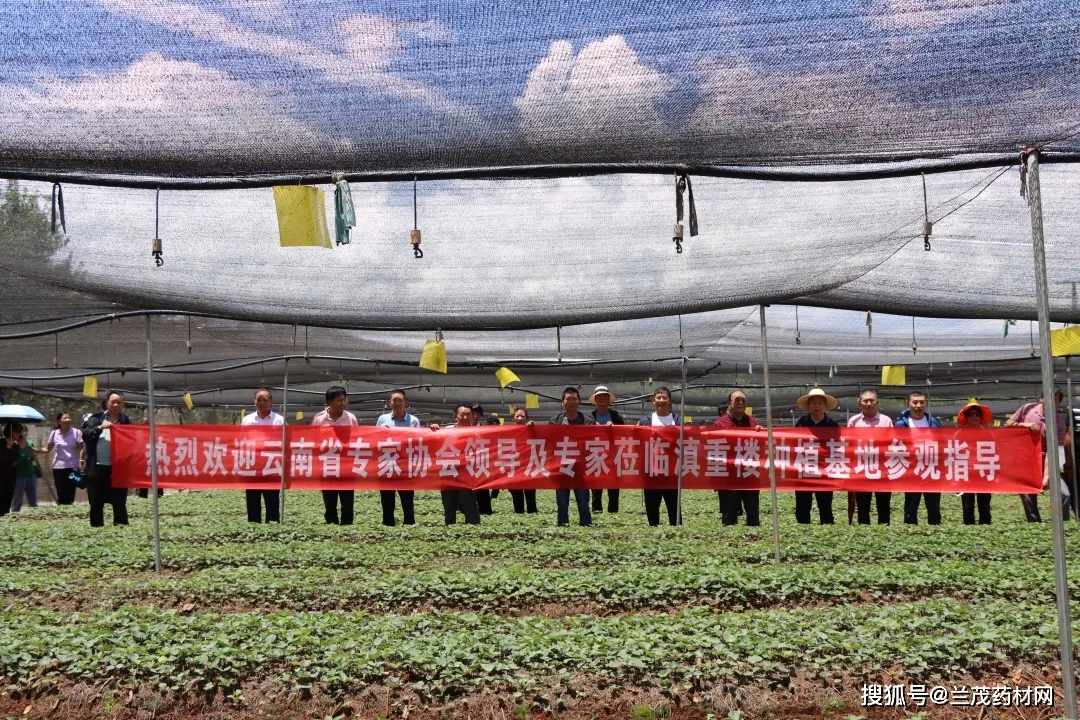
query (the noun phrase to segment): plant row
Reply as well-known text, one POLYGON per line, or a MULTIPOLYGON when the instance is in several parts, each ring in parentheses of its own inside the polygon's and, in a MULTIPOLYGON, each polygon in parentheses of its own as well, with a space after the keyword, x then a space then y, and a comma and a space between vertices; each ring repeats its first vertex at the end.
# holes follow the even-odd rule
MULTIPOLYGON (((553 603, 586 603, 611 610, 664 609, 690 603, 735 610, 807 602, 834 602, 900 596, 994 597, 1053 603, 1055 584, 1052 564, 1013 560, 986 564, 959 561, 848 565, 831 563, 737 566, 725 562, 665 567, 624 567, 553 570, 502 564, 479 569, 452 567, 414 571, 318 570, 239 568, 212 568, 183 576, 119 575, 93 571, 7 570, 0 574, 0 593, 15 598, 40 597, 109 606, 131 603, 181 605, 192 601, 198 608, 236 602, 261 608, 402 610, 416 608, 475 609, 501 611, 553 603)), ((1072 588, 1080 587, 1080 569, 1074 569, 1072 588)))
POLYGON ((965 604, 952 600, 929 600, 882 607, 873 605, 724 614, 696 608, 679 614, 553 619, 537 617, 509 618, 484 613, 377 615, 341 612, 183 615, 151 608, 127 607, 114 611, 64 614, 43 609, 9 606, 0 612, 0 666, 13 687, 39 687, 64 678, 148 683, 177 690, 228 688, 246 680, 276 677, 300 686, 320 685, 331 691, 354 691, 372 683, 406 686, 423 695, 450 695, 478 685, 526 689, 537 680, 582 674, 601 682, 701 687, 718 680, 785 679, 801 669, 824 676, 838 672, 868 675, 897 668, 910 678, 963 673, 982 667, 1002 668, 1021 657, 1049 667, 1057 639, 1053 606, 992 601, 965 604))

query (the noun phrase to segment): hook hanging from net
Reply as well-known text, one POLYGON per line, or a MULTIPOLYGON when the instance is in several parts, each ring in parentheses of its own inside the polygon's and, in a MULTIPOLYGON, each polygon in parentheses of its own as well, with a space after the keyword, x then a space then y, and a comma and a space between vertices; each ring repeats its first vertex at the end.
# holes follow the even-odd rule
POLYGON ((912 342, 911 346, 913 353, 913 355, 917 354, 917 350, 918 348, 916 340, 915 331, 915 318, 916 317, 912 316, 912 342))
POLYGON ((933 225, 928 216, 928 204, 925 172, 922 175, 922 183, 924 206, 924 220, 922 228, 922 233, 924 241, 924 251, 931 251, 930 237, 933 230, 933 225))
POLYGON ((796 326, 795 341, 796 345, 801 345, 801 336, 799 324, 798 306, 796 304, 795 309, 795 318, 796 326))
POLYGON ((410 241, 412 245, 415 259, 422 259, 424 256, 421 246, 421 232, 418 226, 417 191, 417 177, 414 175, 413 195, 414 227, 410 234, 410 241))
POLYGON ((155 195, 155 230, 154 237, 152 241, 152 256, 157 267, 160 267, 164 265, 163 254, 162 241, 159 236, 159 210, 160 188, 158 188, 155 195))

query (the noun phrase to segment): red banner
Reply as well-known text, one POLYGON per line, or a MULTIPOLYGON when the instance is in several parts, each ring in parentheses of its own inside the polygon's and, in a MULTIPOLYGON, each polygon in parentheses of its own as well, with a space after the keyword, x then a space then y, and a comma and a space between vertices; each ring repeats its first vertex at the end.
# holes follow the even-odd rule
MULTIPOLYGON (((156 446, 159 487, 279 489, 285 467, 287 487, 294 489, 436 489, 676 488, 679 454, 679 427, 516 425, 439 430, 362 427, 288 427, 288 446, 283 454, 281 427, 158 425, 156 446)), ((774 431, 778 490, 820 490, 1039 493, 1043 474, 1039 437, 1024 428, 994 429, 799 429, 787 428, 774 431)), ((689 427, 684 430, 685 465, 681 485, 687 489, 767 489, 769 485, 766 432, 689 427)), ((120 487, 149 487, 149 425, 113 426, 112 436, 113 484, 120 487)))

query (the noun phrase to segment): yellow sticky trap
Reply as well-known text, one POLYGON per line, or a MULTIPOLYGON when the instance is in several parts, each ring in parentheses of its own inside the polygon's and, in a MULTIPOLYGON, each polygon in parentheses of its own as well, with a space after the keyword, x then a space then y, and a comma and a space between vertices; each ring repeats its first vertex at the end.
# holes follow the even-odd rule
POLYGON ((240 410, 240 418, 242 419, 246 414, 246 410, 242 408, 240 410))
POLYGON ((508 407, 509 409, 509 413, 512 417, 514 413, 515 413, 517 408, 513 405, 509 405, 508 407))
POLYGON ((500 426, 505 424, 504 419, 505 418, 500 417, 498 418, 500 426))
POLYGON ((511 370, 505 367, 501 367, 494 373, 499 381, 502 388, 506 387, 510 384, 516 382, 520 382, 520 378, 511 370))
POLYGON ((1080 354, 1080 326, 1075 326, 1051 331, 1051 345, 1052 355, 1055 357, 1080 354))
POLYGON ((333 248, 326 221, 324 191, 314 187, 298 185, 294 186, 278 186, 273 188, 278 220, 280 243, 281 247, 323 247, 329 249, 333 248))
POLYGON ((426 340, 420 359, 419 367, 425 369, 444 374, 447 374, 447 361, 444 341, 439 340, 426 340))
POLYGON ((886 365, 882 367, 882 385, 887 386, 901 386, 906 385, 906 366, 900 365, 886 365))
POLYGON ((539 398, 537 394, 531 393, 526 393, 526 403, 525 405, 526 409, 539 409, 539 398))
POLYGON ((185 404, 189 410, 193 409, 193 401, 192 397, 190 393, 183 394, 183 400, 185 404))
POLYGON ((1000 427, 1001 425, 1001 420, 994 420, 993 425, 993 427, 1000 427))
POLYGON ((96 376, 86 376, 84 378, 83 395, 87 397, 96 397, 98 392, 98 382, 96 376))
POLYGON ((304 419, 304 416, 302 411, 297 411, 295 417, 295 419, 299 421, 304 419))
POLYGON ((968 399, 968 404, 978 404, 978 402, 977 398, 972 397, 968 399))
POLYGON ((745 410, 745 414, 748 415, 753 415, 753 408, 748 406, 745 410))
POLYGON ((691 416, 684 416, 683 420, 684 424, 692 424, 693 421, 691 416))

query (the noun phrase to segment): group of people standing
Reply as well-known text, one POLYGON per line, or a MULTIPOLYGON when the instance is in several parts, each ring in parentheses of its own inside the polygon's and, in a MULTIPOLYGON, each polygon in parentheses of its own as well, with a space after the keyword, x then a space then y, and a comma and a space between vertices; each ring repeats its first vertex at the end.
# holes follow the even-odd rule
MULTIPOLYGON (((917 391, 909 394, 907 406, 894 421, 878 410, 879 400, 875 390, 864 390, 859 397, 861 412, 851 417, 846 424, 850 428, 941 428, 941 421, 929 412, 926 394, 917 391)), ((798 399, 798 406, 807 413, 794 422, 796 427, 840 427, 839 423, 826 414, 837 407, 837 399, 819 388, 815 388, 798 399)), ((857 492, 849 494, 849 523, 853 514, 857 514, 858 524, 870 524, 871 502, 876 505, 878 524, 889 524, 891 520, 891 492, 857 492)), ((811 522, 811 510, 816 499, 820 524, 834 524, 832 491, 796 491, 796 521, 806 525, 811 522)), ((928 492, 906 492, 904 500, 904 524, 918 524, 919 506, 925 504, 928 525, 941 524, 940 493, 928 492)), ((961 498, 964 524, 991 524, 991 493, 962 493, 961 498)), ((1045 436, 1045 425, 1042 403, 1029 403, 1022 406, 1005 423, 1006 427, 1024 427, 1045 436)), ((955 420, 960 427, 989 428, 993 422, 992 409, 976 402, 970 402, 961 409, 955 420)), ((1020 495, 1028 522, 1041 522, 1036 494, 1020 495)), ((1059 417, 1058 428, 1059 444, 1071 451, 1071 435, 1066 417, 1059 417)), ((1071 477, 1072 470, 1071 453, 1065 452, 1065 474, 1071 477)), ((1065 517, 1068 518, 1069 487, 1063 482, 1065 517)), ((1055 407, 1060 408, 1062 393, 1055 392, 1055 407)), ((1047 465, 1046 445, 1044 437, 1044 485, 1047 465)))
POLYGON ((126 488, 111 488, 111 427, 116 424, 130 424, 130 420, 124 413, 124 397, 120 391, 108 391, 101 412, 89 416, 81 429, 75 427, 70 412, 57 414, 55 427, 50 431, 44 447, 40 448, 27 438, 27 426, 19 423, 9 423, 3 427, 0 445, 0 515, 21 510, 24 499, 29 507, 37 507, 37 482, 44 474, 37 456, 53 454, 51 473, 58 506, 74 504, 77 487, 86 485, 90 507, 91 526, 104 526, 104 505, 112 504, 114 525, 128 524, 126 488))
MULTIPOLYGON (((92 526, 104 526, 104 505, 112 505, 114 525, 127 525, 127 489, 111 486, 111 426, 132 423, 125 413, 123 392, 108 391, 101 412, 88 416, 81 429, 75 428, 70 413, 60 413, 43 449, 27 439, 27 426, 16 423, 4 425, 0 442, 0 515, 21 510, 24 498, 30 507, 37 506, 36 489, 41 470, 37 457, 53 453, 52 474, 58 505, 72 505, 80 475, 85 474, 92 526)), ((878 410, 879 400, 875 390, 865 390, 859 395, 860 412, 847 421, 848 428, 939 428, 942 422, 929 411, 926 394, 917 391, 909 394, 906 407, 894 421, 878 410)), ((547 421, 556 425, 629 425, 614 405, 615 397, 606 386, 597 386, 588 400, 593 409, 583 413, 579 389, 567 386, 561 397, 562 410, 547 421)), ((556 489, 557 525, 570 525, 570 501, 573 496, 580 526, 591 526, 593 514, 604 512, 604 493, 608 513, 619 512, 620 490, 556 489)), ((479 524, 481 515, 493 514, 492 503, 500 491, 442 490, 441 495, 445 525, 455 524, 460 513, 467 524, 479 524)), ((719 490, 718 495, 723 525, 735 525, 742 514, 750 526, 760 525, 760 490, 719 490)), ((805 428, 841 427, 828 413, 836 409, 838 400, 818 387, 797 399, 797 406, 805 412, 793 425, 805 428)), ((849 494, 848 519, 869 525, 872 505, 876 506, 878 524, 891 523, 891 492, 858 492, 849 494)), ((682 524, 677 489, 645 489, 643 499, 649 526, 660 525, 662 505, 670 525, 682 524)), ((347 410, 347 389, 334 385, 325 392, 326 408, 313 418, 312 426, 358 426, 356 416, 347 410)), ((808 525, 816 501, 820 524, 834 524, 833 491, 795 491, 796 522, 808 525)), ((747 410, 746 394, 736 389, 730 395, 714 426, 723 429, 766 429, 747 410)), ((322 490, 326 523, 350 526, 354 521, 355 492, 351 490, 322 490)), ((940 492, 906 492, 902 517, 907 524, 918 524, 920 506, 925 504, 927 524, 941 524, 940 492)), ((248 521, 265 522, 280 522, 279 490, 246 490, 248 521)), ((383 525, 394 526, 399 499, 405 525, 416 524, 413 490, 384 490, 380 492, 383 525)), ((377 417, 376 426, 420 428, 423 423, 409 411, 406 391, 394 390, 388 399, 389 411, 377 417)), ((283 426, 284 417, 273 410, 273 392, 264 386, 255 392, 256 411, 243 417, 242 426, 283 426)), ((670 389, 661 386, 652 393, 653 412, 642 415, 635 424, 650 426, 676 426, 670 389)), ((991 524, 990 493, 963 493, 963 524, 991 524)), ((1029 403, 1020 407, 1004 424, 1008 427, 1024 427, 1046 436, 1042 403, 1029 403)), ((971 401, 956 416, 957 425, 974 428, 988 427, 993 423, 990 407, 971 401)), ((454 427, 483 425, 484 415, 481 405, 462 403, 455 408, 454 427)), ((536 489, 510 489, 515 514, 538 513, 536 489)), ((1062 416, 1058 423, 1058 444, 1065 447, 1065 477, 1072 478, 1070 423, 1062 416)), ((1021 496, 1028 522, 1041 522, 1036 494, 1021 496)), ((533 425, 526 408, 517 407, 512 415, 514 424, 533 425)), ((1063 481, 1066 518, 1070 487, 1063 481)), ((1055 393, 1055 407, 1060 410, 1062 393, 1055 393)))
POLYGON ((27 426, 20 423, 10 423, 3 426, 0 447, 0 516, 9 512, 20 512, 25 502, 28 507, 37 507, 37 489, 38 479, 43 477, 43 471, 38 456, 54 453, 51 472, 57 505, 72 505, 75 500, 78 474, 83 461, 84 442, 81 430, 74 427, 70 413, 64 412, 57 415, 55 428, 49 433, 45 448, 39 448, 29 439, 27 426))

